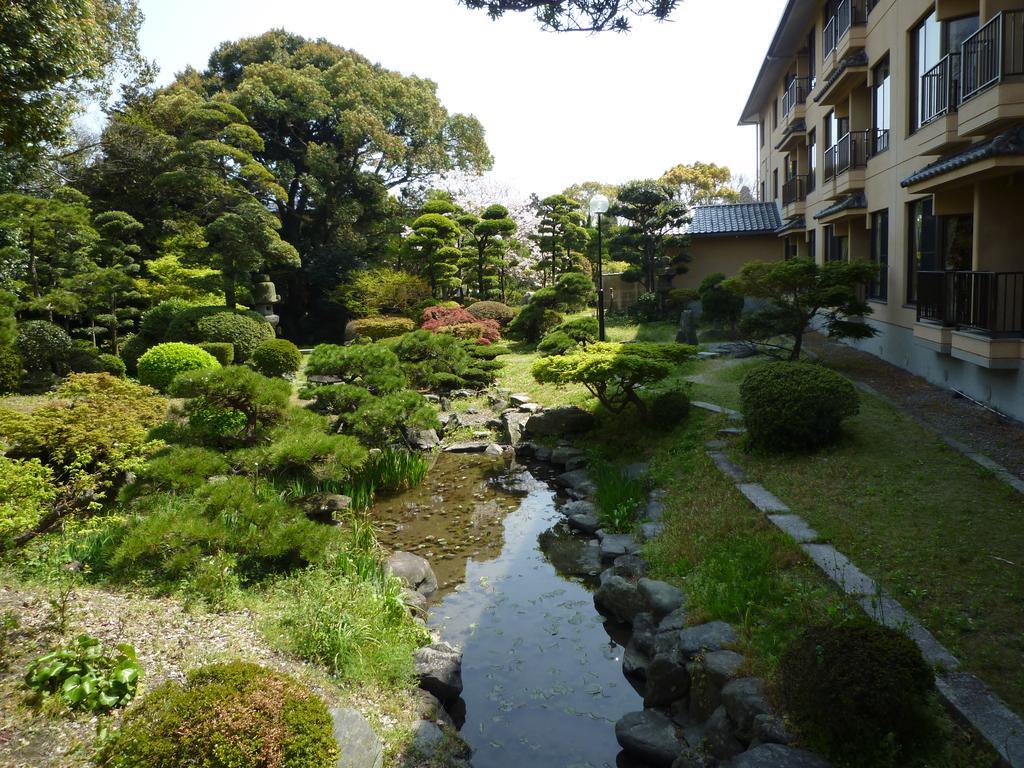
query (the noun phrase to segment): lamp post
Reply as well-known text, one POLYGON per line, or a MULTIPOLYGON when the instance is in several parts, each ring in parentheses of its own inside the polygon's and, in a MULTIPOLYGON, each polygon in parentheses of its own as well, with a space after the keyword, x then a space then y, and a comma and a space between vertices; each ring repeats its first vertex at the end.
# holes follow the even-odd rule
POLYGON ((602 343, 606 340, 605 327, 605 305, 603 279, 602 226, 601 228, 602 216, 609 208, 609 200, 605 195, 597 194, 592 197, 589 204, 590 213, 597 215, 598 246, 597 250, 598 264, 598 311, 599 339, 602 343))

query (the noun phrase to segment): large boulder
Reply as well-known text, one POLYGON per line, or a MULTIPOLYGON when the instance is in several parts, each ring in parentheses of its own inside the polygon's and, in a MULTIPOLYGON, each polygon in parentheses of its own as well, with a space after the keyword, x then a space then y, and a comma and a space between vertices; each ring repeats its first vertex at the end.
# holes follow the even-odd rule
POLYGON ((414 669, 419 679, 420 687, 435 696, 446 706, 458 699, 463 689, 461 670, 462 657, 459 651, 447 643, 440 642, 418 649, 414 655, 414 669))
POLYGON ((600 553, 603 561, 614 561, 619 557, 625 555, 636 554, 640 549, 639 543, 630 534, 606 534, 602 536, 599 531, 598 536, 601 540, 600 547, 600 553))
POLYGON ((744 746, 736 737, 735 728, 724 707, 719 706, 711 715, 703 727, 703 744, 704 750, 720 760, 728 759, 744 751, 744 746))
POLYGON ((335 768, 382 768, 384 745, 366 720, 357 710, 337 708, 331 710, 334 737, 338 744, 340 752, 335 768))
POLYGON ((722 689, 721 695, 723 703, 731 719, 736 725, 737 732, 741 739, 749 742, 754 736, 755 719, 760 715, 771 714, 772 710, 765 697, 763 682, 757 678, 742 678, 729 681, 722 689))
POLYGON ((805 751, 777 744, 763 744, 747 751, 725 764, 725 768, 830 768, 830 764, 816 755, 805 751))
POLYGON ((685 746, 677 734, 675 725, 668 717, 654 710, 628 713, 615 724, 616 738, 624 750, 647 762, 655 768, 670 768, 685 746))
POLYGON ((436 429, 423 429, 405 428, 405 434, 410 446, 416 450, 425 451, 430 450, 436 447, 440 444, 440 438, 436 429))
POLYGON ((687 670, 687 661, 679 651, 654 656, 647 668, 644 706, 648 708, 666 707, 686 697, 690 688, 690 676, 687 670))
POLYGON ((530 416, 526 424, 525 430, 528 435, 553 436, 587 432, 595 425, 595 417, 591 413, 576 406, 568 406, 548 410, 541 413, 530 416))
POLYGON ((637 586, 632 582, 620 576, 612 575, 606 578, 602 575, 602 583, 595 593, 594 598, 595 605, 601 613, 619 622, 632 623, 634 617, 642 610, 642 602, 639 597, 637 586))
POLYGON ((656 618, 661 618, 670 614, 683 606, 685 599, 684 593, 679 589, 665 582, 642 578, 638 582, 638 588, 640 593, 656 618))
POLYGON ((427 597, 436 592, 438 585, 437 579, 430 566, 429 562, 420 556, 407 552, 399 551, 392 554, 386 561, 386 567, 389 572, 400 580, 404 586, 416 591, 427 597))
POLYGON ((517 446, 522 441, 527 423, 532 416, 528 413, 524 413, 516 411, 507 411, 502 414, 501 421, 504 440, 510 445, 517 446))

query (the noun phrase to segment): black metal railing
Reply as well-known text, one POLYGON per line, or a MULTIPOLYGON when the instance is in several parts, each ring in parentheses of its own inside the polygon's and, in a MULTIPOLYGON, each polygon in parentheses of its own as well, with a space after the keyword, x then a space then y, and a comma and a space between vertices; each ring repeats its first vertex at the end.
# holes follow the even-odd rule
POLYGON ((802 175, 798 175, 791 178, 784 183, 782 190, 782 204, 786 206, 805 200, 807 193, 807 177, 802 175))
POLYGON ((833 15, 826 23, 823 29, 823 59, 836 50, 838 44, 837 19, 833 15))
POLYGON ((877 155, 889 149, 890 143, 890 129, 877 128, 873 130, 871 138, 870 157, 877 155))
POLYGON ((839 175, 851 169, 865 166, 869 155, 869 143, 872 131, 851 131, 840 138, 834 147, 835 157, 835 175, 839 175))
POLYGON ((783 96, 782 103, 783 118, 788 117, 793 110, 799 105, 804 104, 809 93, 810 89, 810 82, 809 78, 794 78, 789 84, 783 96))
POLYGON ((962 46, 961 80, 961 102, 965 102, 1006 77, 1024 74, 1024 10, 1000 12, 976 32, 965 40, 962 46))
POLYGON ((1024 272, 923 271, 918 273, 918 296, 917 311, 918 319, 967 329, 992 336, 1015 336, 1024 334, 1024 272))
POLYGON ((959 92, 961 65, 961 53, 955 52, 947 55, 921 77, 921 109, 920 122, 924 125, 955 110, 959 103, 959 92))
POLYGON ((841 0, 837 8, 836 14, 837 30, 837 41, 850 31, 852 26, 866 24, 867 10, 865 3, 861 0, 858 3, 853 0, 841 0))

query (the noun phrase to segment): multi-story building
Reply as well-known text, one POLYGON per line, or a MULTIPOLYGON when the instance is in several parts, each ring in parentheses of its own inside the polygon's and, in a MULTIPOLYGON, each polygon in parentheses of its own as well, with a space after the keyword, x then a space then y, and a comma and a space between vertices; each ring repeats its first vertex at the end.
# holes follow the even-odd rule
POLYGON ((878 278, 867 288, 878 336, 858 345, 886 360, 1024 420, 1024 2, 1020 0, 789 0, 740 121, 757 127, 760 200, 778 202, 784 218, 778 233, 788 256, 813 256, 816 260, 869 259, 878 264, 878 278))

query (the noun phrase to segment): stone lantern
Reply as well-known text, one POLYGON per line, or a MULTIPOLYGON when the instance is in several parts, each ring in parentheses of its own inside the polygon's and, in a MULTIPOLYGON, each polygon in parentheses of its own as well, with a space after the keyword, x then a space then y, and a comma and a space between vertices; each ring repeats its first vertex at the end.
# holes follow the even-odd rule
POLYGON ((277 294, 275 284, 270 281, 269 275, 259 274, 254 276, 252 289, 253 303, 253 309, 260 314, 276 329, 280 321, 279 316, 274 311, 274 304, 281 301, 281 297, 277 294))

